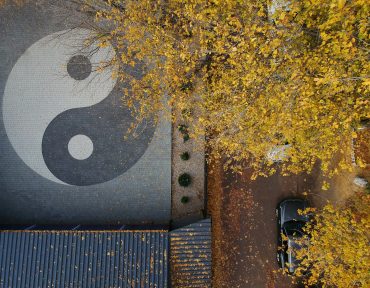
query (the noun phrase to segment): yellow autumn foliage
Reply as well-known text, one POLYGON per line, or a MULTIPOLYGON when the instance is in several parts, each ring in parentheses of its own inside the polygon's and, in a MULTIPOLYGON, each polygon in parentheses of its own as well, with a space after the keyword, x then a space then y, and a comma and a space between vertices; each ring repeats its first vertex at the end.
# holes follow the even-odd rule
MULTIPOLYGON (((210 1, 198 0, 140 0, 111 1, 85 0, 90 6, 99 7, 96 12, 96 19, 101 28, 99 39, 102 46, 109 42, 114 45, 118 54, 115 60, 120 67, 117 77, 122 81, 130 81, 131 88, 123 94, 123 101, 132 107, 139 122, 148 117, 154 117, 168 105, 175 111, 196 110, 192 117, 197 117, 195 133, 207 130, 207 144, 216 156, 224 155, 236 161, 248 161, 258 174, 267 175, 275 172, 265 155, 274 147, 288 142, 291 146, 287 151, 289 160, 281 164, 283 173, 309 171, 319 159, 323 171, 328 175, 337 170, 330 164, 334 155, 339 155, 339 167, 343 169, 351 168, 348 157, 352 130, 363 117, 370 117, 369 82, 369 2, 365 0, 339 1, 335 0, 299 0, 285 1, 285 5, 276 5, 279 1, 239 0, 210 1), (144 62, 146 67, 144 75, 138 78, 127 72, 127 65, 134 66, 144 62), (166 102, 163 95, 167 95, 166 102)), ((233 160, 229 166, 237 168, 233 160)), ((169 116, 174 121, 177 113, 169 116)))
POLYGON ((302 249, 295 252, 298 259, 302 261, 299 268, 296 271, 296 276, 301 277, 304 271, 309 271, 302 279, 303 283, 308 287, 331 287, 335 288, 369 287, 370 281, 370 249, 369 245, 370 241, 370 195, 361 193, 352 197, 347 204, 336 208, 332 205, 327 205, 321 210, 314 212, 314 221, 305 228, 307 235, 301 241, 306 244, 302 249))

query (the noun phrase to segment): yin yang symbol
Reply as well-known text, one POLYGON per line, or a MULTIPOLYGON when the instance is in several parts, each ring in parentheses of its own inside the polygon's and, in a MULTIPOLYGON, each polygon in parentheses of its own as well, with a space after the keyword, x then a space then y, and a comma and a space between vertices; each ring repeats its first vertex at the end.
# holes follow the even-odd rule
POLYGON ((91 31, 84 29, 74 29, 70 31, 62 31, 46 36, 29 47, 13 66, 6 83, 3 101, 3 120, 8 138, 15 151, 27 166, 45 178, 60 184, 83 186, 98 184, 114 179, 132 167, 146 151, 154 134, 155 127, 151 121, 141 127, 141 132, 136 136, 124 138, 125 132, 134 120, 128 108, 121 105, 122 89, 111 76, 113 68, 108 68, 103 71, 96 71, 99 65, 112 59, 116 55, 112 47, 99 48, 94 44, 86 47, 86 41, 91 35, 91 31))

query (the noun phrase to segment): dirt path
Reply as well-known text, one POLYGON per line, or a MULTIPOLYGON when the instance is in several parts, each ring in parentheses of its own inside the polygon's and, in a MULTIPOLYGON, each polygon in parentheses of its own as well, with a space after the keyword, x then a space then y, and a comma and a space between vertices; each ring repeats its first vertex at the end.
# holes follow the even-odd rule
POLYGON ((297 185, 296 177, 282 177, 276 176, 258 179, 255 183, 250 181, 250 171, 246 171, 241 175, 233 175, 223 172, 219 165, 214 165, 209 180, 209 190, 212 194, 210 204, 213 222, 214 252, 214 287, 231 287, 276 288, 295 287, 288 278, 274 272, 278 268, 276 260, 277 231, 276 227, 275 210, 277 203, 287 196, 296 195, 297 185))
POLYGON ((332 179, 329 191, 321 191, 323 178, 317 168, 309 175, 290 176, 284 177, 277 174, 267 178, 259 178, 255 181, 250 181, 251 171, 246 169, 241 175, 233 175, 223 171, 221 163, 216 163, 209 167, 210 172, 208 176, 209 209, 211 213, 213 222, 213 272, 214 278, 213 287, 218 288, 222 287, 269 288, 280 288, 299 287, 292 283, 291 279, 275 271, 279 268, 276 260, 277 238, 277 227, 275 209, 279 202, 288 197, 304 197, 305 192, 308 192, 310 202, 315 206, 324 205, 328 200, 336 202, 342 201, 348 196, 352 186, 353 174, 343 173, 332 179))

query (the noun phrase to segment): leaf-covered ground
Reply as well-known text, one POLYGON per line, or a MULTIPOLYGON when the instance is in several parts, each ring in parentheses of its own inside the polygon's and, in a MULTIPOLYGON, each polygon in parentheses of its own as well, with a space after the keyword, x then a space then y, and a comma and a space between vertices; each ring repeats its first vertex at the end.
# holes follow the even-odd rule
POLYGON ((328 199, 333 202, 340 202, 351 194, 353 174, 342 174, 330 180, 330 188, 326 191, 321 190, 323 177, 317 168, 309 175, 289 176, 285 177, 276 175, 266 178, 258 178, 254 181, 250 181, 251 171, 244 169, 242 174, 233 175, 224 171, 220 163, 214 163, 210 168, 208 179, 209 207, 213 224, 213 242, 214 287, 236 287, 281 288, 297 287, 289 278, 281 275, 277 270, 276 254, 277 238, 277 226, 275 212, 275 208, 282 199, 289 197, 305 197, 307 191, 309 200, 314 206, 321 206, 326 204, 328 199))

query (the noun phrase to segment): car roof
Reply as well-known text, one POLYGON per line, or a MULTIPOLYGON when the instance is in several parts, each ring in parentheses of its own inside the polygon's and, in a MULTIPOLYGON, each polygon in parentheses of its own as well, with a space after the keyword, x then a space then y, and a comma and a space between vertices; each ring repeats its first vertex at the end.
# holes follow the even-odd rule
POLYGON ((308 201, 300 198, 288 198, 286 199, 285 199, 279 203, 279 207, 281 207, 286 204, 291 203, 302 203, 306 205, 306 206, 308 205, 308 201))
POLYGON ((278 208, 280 211, 280 225, 283 226, 285 222, 294 221, 301 221, 306 222, 308 221, 308 217, 299 213, 299 210, 304 210, 309 206, 307 201, 297 198, 291 198, 283 201, 279 204, 278 208))

